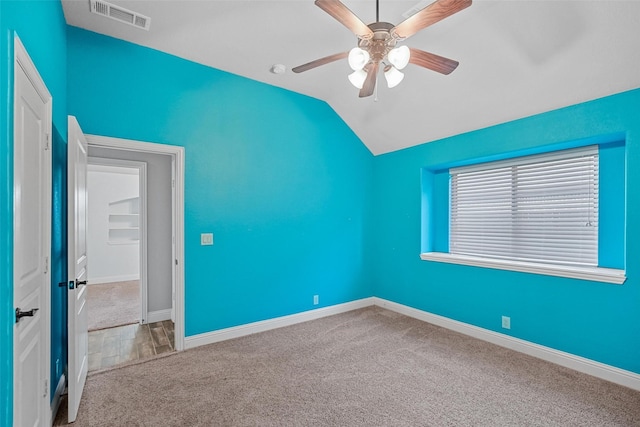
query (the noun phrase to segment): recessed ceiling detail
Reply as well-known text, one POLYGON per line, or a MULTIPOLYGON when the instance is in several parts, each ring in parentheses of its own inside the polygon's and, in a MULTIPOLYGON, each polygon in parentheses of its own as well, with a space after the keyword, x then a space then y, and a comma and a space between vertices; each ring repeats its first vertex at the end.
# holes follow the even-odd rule
POLYGON ((91 12, 135 27, 143 29, 148 31, 150 27, 150 18, 141 14, 107 2, 98 0, 90 0, 90 4, 91 12))

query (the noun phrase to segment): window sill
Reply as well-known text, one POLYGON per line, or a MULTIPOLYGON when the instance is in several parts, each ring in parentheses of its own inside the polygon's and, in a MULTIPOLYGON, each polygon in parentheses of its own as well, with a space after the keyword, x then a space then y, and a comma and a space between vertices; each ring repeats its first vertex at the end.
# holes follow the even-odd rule
POLYGON ((499 260, 437 252, 430 252, 420 254, 421 260, 441 262, 513 271, 587 280, 595 281, 614 284, 623 284, 627 278, 624 270, 604 268, 587 268, 563 266, 514 261, 499 260))

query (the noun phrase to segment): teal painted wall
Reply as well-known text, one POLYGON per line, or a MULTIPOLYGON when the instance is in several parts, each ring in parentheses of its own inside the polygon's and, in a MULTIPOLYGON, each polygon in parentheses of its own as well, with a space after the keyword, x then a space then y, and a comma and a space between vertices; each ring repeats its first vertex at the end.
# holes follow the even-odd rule
POLYGON ((0 264, 0 379, 0 425, 12 425, 13 329, 13 306, 12 247, 13 209, 12 201, 13 189, 13 81, 13 36, 16 32, 32 58, 53 98, 53 146, 52 250, 51 259, 52 303, 51 374, 52 392, 64 370, 66 362, 66 292, 58 287, 57 283, 66 279, 66 139, 67 132, 66 93, 66 27, 60 1, 13 1, 1 0, 0 5, 0 110, 0 183, 0 264), (59 368, 55 370, 57 359, 59 368))
POLYGON ((76 28, 68 28, 68 95, 69 113, 77 117, 85 133, 184 146, 186 159, 185 194, 185 327, 187 336, 372 296, 363 251, 372 187, 373 156, 330 107, 324 102, 197 64, 169 55, 76 28), (202 232, 214 232, 214 246, 199 246, 202 232), (320 306, 313 306, 314 294, 319 295, 320 306))
MULTIPOLYGON (((640 373, 640 269, 632 262, 640 253, 639 243, 630 237, 638 235, 640 138, 640 89, 373 158, 326 103, 117 40, 66 26, 59 1, 0 1, 0 6, 0 153, 0 256, 0 425, 12 425, 12 157, 12 97, 13 30, 17 30, 54 97, 52 251, 52 390, 66 364, 66 293, 56 285, 66 279, 66 115, 75 114, 86 132, 184 146, 186 150, 185 244, 186 260, 186 334, 190 335, 312 309, 312 295, 319 294, 322 307, 373 295, 499 332, 501 314, 512 316, 511 335, 640 373), (427 239, 421 235, 421 206, 430 206, 441 224, 447 221, 440 206, 448 200, 440 191, 422 199, 421 181, 446 182, 445 174, 422 175, 425 168, 499 156, 515 150, 537 150, 546 145, 619 133, 626 137, 626 223, 610 223, 612 232, 625 233, 628 280, 623 286, 421 261, 418 254, 427 239), (207 248, 199 245, 200 232, 214 232, 216 245, 207 248)), ((428 229, 435 249, 446 250, 446 233, 435 225, 428 229)), ((611 254, 614 264, 621 254, 611 254)))
MULTIPOLYGON (((640 257, 640 242, 632 237, 640 234, 640 89, 608 97, 376 157, 374 179, 373 226, 379 241, 373 250, 375 262, 371 264, 374 295, 426 311, 588 358, 638 373, 640 368, 640 264, 634 261, 640 257), (549 145, 588 139, 596 141, 615 139, 619 137, 626 139, 626 167, 610 172, 612 156, 619 159, 621 150, 614 150, 603 158, 603 167, 608 169, 601 181, 601 193, 605 195, 605 215, 618 215, 609 211, 611 199, 622 208, 627 221, 607 221, 607 232, 621 233, 626 245, 627 280, 623 286, 571 279, 423 261, 419 257, 421 248, 447 251, 446 235, 448 195, 437 191, 421 196, 421 180, 447 183, 447 174, 420 174, 423 169, 438 169, 439 165, 468 163, 471 159, 496 158, 513 151, 536 152, 549 145), (436 211, 436 224, 421 231, 421 209, 423 205, 436 211), (511 330, 501 329, 501 315, 511 316, 511 330), (621 194, 620 186, 612 185, 613 180, 626 183, 626 194, 621 194)), ((600 259, 602 263, 622 268, 620 245, 615 244, 600 259)), ((601 236, 601 246, 611 244, 601 236)))

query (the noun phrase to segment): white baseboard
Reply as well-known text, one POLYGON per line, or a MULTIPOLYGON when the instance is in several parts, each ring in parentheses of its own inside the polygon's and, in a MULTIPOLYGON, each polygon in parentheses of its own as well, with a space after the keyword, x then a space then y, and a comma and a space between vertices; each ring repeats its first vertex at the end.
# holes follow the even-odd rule
POLYGON ((640 391, 640 374, 625 370, 616 367, 530 342, 424 311, 376 297, 370 297, 346 303, 262 321, 237 326, 206 333, 185 337, 185 349, 196 347, 291 325, 374 305, 429 323, 439 326, 488 342, 590 375, 640 391))
POLYGON ((377 306, 448 329, 504 347, 547 361, 621 385, 640 391, 640 374, 625 370, 609 365, 547 347, 458 321, 393 302, 379 298, 373 297, 373 303, 377 306))
POLYGON ((52 413, 51 419, 53 423, 58 412, 61 401, 62 396, 64 392, 66 384, 66 378, 63 373, 60 378, 56 388, 54 392, 53 398, 51 402, 51 415, 52 413))
POLYGON ((185 337, 184 344, 184 348, 187 349, 231 339, 292 325, 354 310, 374 305, 373 298, 365 298, 356 301, 320 308, 299 313, 233 327, 191 336, 185 337))
POLYGON ((147 316, 146 323, 152 323, 167 320, 171 320, 171 309, 165 309, 163 310, 151 311, 147 313, 147 316))
POLYGON ((98 284, 118 282, 131 281, 136 280, 140 280, 140 274, 134 274, 130 275, 106 276, 90 278, 88 280, 89 285, 94 284, 98 284))

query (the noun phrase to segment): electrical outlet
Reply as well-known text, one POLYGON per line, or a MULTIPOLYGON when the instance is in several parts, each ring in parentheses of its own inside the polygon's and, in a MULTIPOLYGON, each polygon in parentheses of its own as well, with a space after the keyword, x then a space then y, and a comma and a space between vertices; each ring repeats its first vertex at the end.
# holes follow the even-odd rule
POLYGON ((201 233, 201 245, 213 245, 213 233, 201 233))
POLYGON ((502 328, 506 329, 510 329, 511 325, 510 324, 510 317, 506 316, 502 316, 502 328))
POLYGON ((313 303, 314 305, 318 305, 319 301, 319 297, 318 295, 314 295, 313 298, 313 303))

